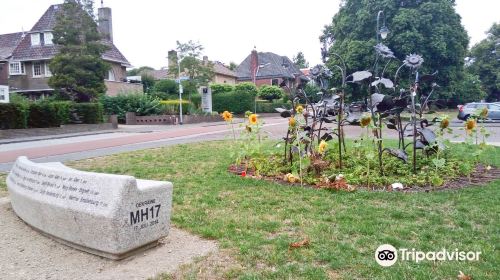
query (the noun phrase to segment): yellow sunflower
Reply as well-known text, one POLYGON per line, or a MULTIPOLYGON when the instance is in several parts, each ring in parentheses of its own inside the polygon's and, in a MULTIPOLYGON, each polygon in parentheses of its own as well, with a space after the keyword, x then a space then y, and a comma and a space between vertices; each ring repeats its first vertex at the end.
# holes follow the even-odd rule
POLYGON ((326 149, 328 145, 326 141, 322 140, 319 145, 318 148, 318 152, 322 154, 326 149))
POLYGON ((472 118, 470 118, 466 121, 465 126, 466 130, 469 131, 474 130, 472 129, 476 128, 476 120, 472 118))
POLYGON ((481 111, 479 115, 480 115, 480 118, 485 119, 488 117, 488 108, 486 107, 484 107, 481 111))
POLYGON ((256 125, 258 122, 258 116, 255 114, 250 114, 249 118, 248 116, 249 122, 252 125, 256 125))
POLYGON ((360 121, 360 123, 361 127, 365 127, 369 125, 371 121, 371 116, 367 115, 363 115, 360 121))
POLYGON ((229 111, 224 111, 221 115, 224 120, 224 121, 228 122, 232 121, 233 117, 232 113, 228 112, 229 111))
POLYGON ((448 128, 449 124, 449 119, 447 118, 443 118, 445 119, 442 119, 440 123, 440 127, 441 129, 445 129, 448 128))
POLYGON ((296 107, 296 111, 298 114, 302 114, 302 113, 304 109, 301 105, 300 105, 296 107))

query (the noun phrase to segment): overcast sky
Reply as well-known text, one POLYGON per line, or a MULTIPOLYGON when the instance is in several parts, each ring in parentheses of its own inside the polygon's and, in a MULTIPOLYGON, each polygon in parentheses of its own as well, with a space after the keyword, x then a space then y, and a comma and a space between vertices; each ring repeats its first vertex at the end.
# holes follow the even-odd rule
MULTIPOLYGON (((167 64, 167 51, 176 47, 176 40, 183 42, 190 40, 199 41, 205 48, 204 52, 210 59, 228 63, 232 61, 240 63, 256 45, 258 51, 268 51, 287 56, 291 59, 298 51, 302 51, 311 66, 320 62, 320 45, 318 39, 325 25, 330 23, 333 15, 339 10, 339 0, 298 1, 294 0, 255 0, 251 1, 219 0, 190 0, 176 1, 154 0, 104 0, 104 5, 112 8, 114 41, 117 46, 133 65, 137 67, 147 65, 158 68, 167 64)), ((0 18, 0 34, 22 31, 29 31, 50 4, 61 4, 64 0, 2 0, 2 12, 0 18)), ((486 37, 485 32, 495 21, 500 22, 500 0, 456 0, 458 13, 462 16, 462 22, 471 38, 471 44, 476 43, 486 37)), ((96 0, 96 7, 100 6, 100 0, 96 0)))

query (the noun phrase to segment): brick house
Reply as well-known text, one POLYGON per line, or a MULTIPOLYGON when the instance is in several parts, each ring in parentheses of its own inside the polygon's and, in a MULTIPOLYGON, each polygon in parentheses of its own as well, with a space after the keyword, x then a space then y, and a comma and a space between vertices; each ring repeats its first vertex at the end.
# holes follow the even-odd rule
POLYGON ((298 69, 288 57, 269 52, 258 52, 254 49, 236 69, 237 82, 254 82, 254 70, 255 72, 255 83, 257 86, 268 85, 274 85, 279 86, 283 81, 287 81, 289 86, 294 87, 301 83, 307 82, 308 78, 298 69))
MULTIPOLYGON (((33 99, 42 98, 51 94, 54 90, 48 86, 48 80, 51 75, 49 67, 50 60, 58 53, 58 46, 52 43, 53 35, 52 31, 56 23, 57 12, 62 9, 62 5, 51 5, 29 32, 22 32, 0 35, 0 84, 8 85, 11 92, 15 92, 23 94, 33 99)), ((108 46, 108 50, 102 55, 103 60, 110 64, 111 68, 105 81, 107 88, 106 94, 111 95, 115 95, 121 92, 134 91, 138 91, 142 92, 142 85, 132 84, 126 82, 126 68, 131 66, 129 62, 113 43, 111 9, 102 7, 98 11, 98 29, 103 37, 103 43, 108 46)))

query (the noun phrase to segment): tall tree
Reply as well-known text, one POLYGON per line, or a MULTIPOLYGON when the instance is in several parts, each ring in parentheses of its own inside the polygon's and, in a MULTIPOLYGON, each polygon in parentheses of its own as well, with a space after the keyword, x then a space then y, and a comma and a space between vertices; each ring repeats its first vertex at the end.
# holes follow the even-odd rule
POLYGON ((308 68, 309 67, 309 63, 306 60, 303 53, 300 51, 299 51, 296 56, 294 56, 292 60, 296 67, 297 67, 300 69, 304 68, 308 68))
MULTIPOLYGON (((200 57, 204 48, 199 42, 194 42, 190 40, 186 43, 182 43, 177 40, 177 49, 176 47, 177 54, 180 59, 180 68, 189 78, 190 83, 197 87, 201 85, 207 85, 212 79, 214 75, 213 70, 213 63, 207 61, 203 61, 200 57)), ((172 63, 169 68, 169 72, 174 73, 178 72, 176 63, 172 63)), ((172 57, 172 60, 177 62, 177 58, 172 57)))
POLYGON ((453 81, 457 81, 463 78, 463 68, 468 42, 468 36, 461 23, 461 19, 454 9, 455 0, 386 0, 382 1, 364 0, 342 0, 339 12, 332 18, 332 23, 325 28, 320 40, 331 42, 332 46, 329 50, 332 63, 337 61, 331 52, 339 53, 346 60, 350 73, 357 70, 367 70, 373 67, 375 58, 374 49, 376 41, 377 14, 381 9, 384 13, 380 21, 381 26, 384 22, 384 15, 386 25, 390 31, 388 37, 383 41, 394 53, 397 59, 395 63, 391 64, 386 72, 394 75, 397 65, 397 60, 402 60, 411 53, 416 53, 422 55, 424 59, 422 73, 432 73, 438 69, 439 73, 437 82, 441 87, 438 93, 439 97, 445 99, 452 97, 452 91, 450 87, 453 81))
POLYGON ((108 47, 101 42, 101 37, 98 31, 96 22, 94 16, 94 5, 93 0, 65 0, 61 8, 58 13, 56 23, 54 29, 54 43, 59 47, 59 52, 50 63, 49 67, 53 75, 49 80, 49 85, 61 93, 67 95, 72 99, 79 102, 84 101, 93 101, 106 91, 104 80, 107 75, 110 67, 101 57, 108 47))
POLYGON ((493 101, 500 101, 500 23, 494 23, 487 32, 487 38, 472 47, 470 55, 471 55, 471 63, 468 70, 474 74, 478 75, 484 88, 488 95, 486 100, 493 101))

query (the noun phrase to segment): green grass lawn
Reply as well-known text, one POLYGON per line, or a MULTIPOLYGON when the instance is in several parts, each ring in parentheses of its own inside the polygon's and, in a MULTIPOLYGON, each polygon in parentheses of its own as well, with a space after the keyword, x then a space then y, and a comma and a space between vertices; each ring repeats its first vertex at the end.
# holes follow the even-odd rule
MULTIPOLYGON (((342 279, 455 279, 460 271, 479 279, 497 279, 500 275, 500 255, 497 247, 500 242, 500 180, 485 186, 456 191, 412 194, 358 191, 351 193, 283 186, 270 182, 238 177, 230 174, 226 171, 230 161, 228 142, 206 142, 198 144, 182 145, 165 148, 140 151, 74 162, 70 165, 79 169, 130 175, 145 179, 168 180, 174 183, 174 201, 172 221, 174 225, 206 238, 219 241, 223 249, 233 252, 233 256, 242 266, 223 275, 228 278, 255 279, 325 279, 338 277, 342 279), (375 249, 384 242, 399 248, 414 248, 422 251, 443 250, 482 251, 480 262, 451 261, 445 262, 399 262, 388 268, 381 267, 374 260, 375 249), (289 249, 289 244, 304 238, 310 239, 310 246, 297 249, 289 249)), ((485 155, 488 160, 497 163, 500 156, 500 148, 495 148, 485 155)))

